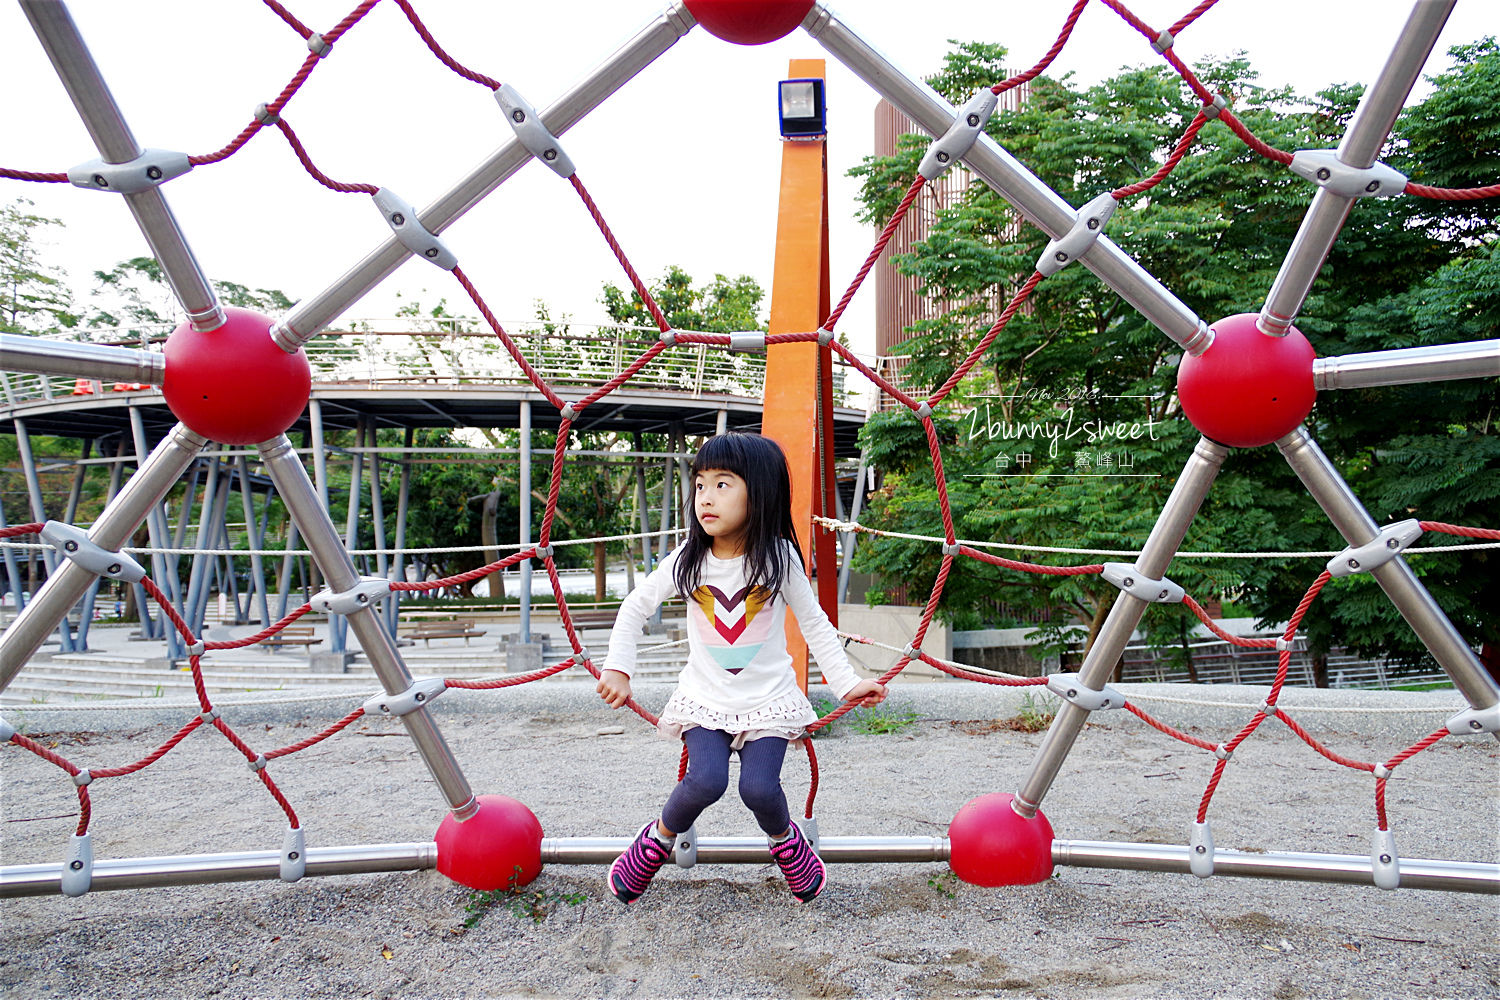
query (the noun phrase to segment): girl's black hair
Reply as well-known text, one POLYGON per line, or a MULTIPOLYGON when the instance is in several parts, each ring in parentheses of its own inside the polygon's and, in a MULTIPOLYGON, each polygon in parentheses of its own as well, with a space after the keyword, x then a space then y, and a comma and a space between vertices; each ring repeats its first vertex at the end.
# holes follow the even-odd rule
MULTIPOLYGON (((747 490, 747 519, 745 545, 746 586, 764 587, 776 595, 789 566, 789 551, 795 554, 799 570, 804 567, 791 516, 791 486, 786 456, 777 443, 756 433, 725 433, 707 440, 694 458, 691 470, 696 489, 696 476, 708 471, 729 471, 744 480, 747 490)), ((712 549, 712 539, 697 520, 691 498, 682 513, 689 532, 674 565, 673 581, 680 595, 689 595, 699 584, 703 559, 712 549)))

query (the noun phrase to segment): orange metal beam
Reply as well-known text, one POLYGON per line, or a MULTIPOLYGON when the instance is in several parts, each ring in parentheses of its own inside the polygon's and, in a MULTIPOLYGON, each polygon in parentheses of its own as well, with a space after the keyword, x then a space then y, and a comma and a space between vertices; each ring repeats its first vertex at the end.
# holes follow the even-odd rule
MULTIPOLYGON (((834 534, 813 527, 811 517, 832 511, 832 364, 831 351, 814 343, 780 344, 768 348, 762 433, 776 440, 786 452, 791 474, 793 517, 805 563, 816 570, 819 600, 832 621, 837 625, 837 576, 834 534)), ((815 332, 831 312, 829 273, 826 140, 820 139, 784 142, 769 333, 815 332)), ((787 616, 787 641, 804 691, 807 684, 807 648, 793 616, 787 616)), ((817 59, 791 59, 788 79, 825 78, 825 61, 817 59)))

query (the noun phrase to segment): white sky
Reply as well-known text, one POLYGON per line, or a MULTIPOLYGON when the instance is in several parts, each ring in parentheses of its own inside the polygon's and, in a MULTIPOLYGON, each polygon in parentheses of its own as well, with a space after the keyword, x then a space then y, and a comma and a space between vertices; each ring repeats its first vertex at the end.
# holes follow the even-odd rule
MULTIPOLYGON (((758 49, 728 45, 697 28, 562 139, 634 266, 649 280, 678 263, 699 279, 749 272, 770 291, 780 151, 774 89, 791 58, 828 58, 834 296, 839 296, 871 245, 873 232, 853 222, 856 186, 842 175, 870 150, 875 95, 802 32, 758 49)), ((420 208, 432 202, 511 135, 488 92, 441 67, 389 1, 346 34, 288 107, 285 115, 322 170, 338 180, 386 185, 420 208)), ((74 0, 70 8, 141 145, 203 154, 221 148, 246 124, 255 105, 274 98, 306 53, 302 40, 260 2, 74 0)), ((304 173, 279 132, 268 128, 228 162, 197 169, 166 187, 167 197, 208 275, 308 297, 332 283, 389 234, 367 197, 329 192, 304 173)), ((626 280, 569 185, 537 164, 529 164, 445 234, 449 244, 502 320, 529 320, 535 298, 582 322, 598 321, 600 284, 626 280)), ((589 0, 526 4, 415 0, 414 6, 442 45, 460 62, 517 88, 537 108, 545 108, 665 7, 655 0, 589 0)), ((1177 43, 1184 60, 1245 49, 1267 85, 1289 83, 1307 93, 1329 82, 1373 81, 1410 7, 1400 0, 1222 0, 1177 43)), ((831 5, 844 21, 905 71, 922 76, 938 68, 949 39, 993 40, 1009 46, 1015 67, 1028 67, 1051 45, 1070 0, 847 0, 831 5)), ((0 93, 7 95, 0 131, 0 166, 61 171, 97 155, 17 4, 0 4, 0 93)), ((48 253, 83 288, 91 272, 147 251, 126 209, 111 195, 0 179, 0 199, 31 198, 41 213, 65 220, 48 253)), ((1071 70, 1085 83, 1157 57, 1141 37, 1097 0, 1085 12, 1051 75, 1071 70)), ((397 292, 462 308, 469 303, 450 275, 412 260, 345 316, 390 316, 397 292)), ((1446 47, 1500 30, 1493 0, 1459 0, 1427 72, 1442 69, 1446 47)), ((328 30, 354 5, 354 0, 288 0, 288 7, 314 30, 328 30)), ((873 279, 840 324, 860 350, 873 349, 873 279)), ((1192 6, 1191 0, 1131 0, 1145 22, 1163 28, 1192 6)))

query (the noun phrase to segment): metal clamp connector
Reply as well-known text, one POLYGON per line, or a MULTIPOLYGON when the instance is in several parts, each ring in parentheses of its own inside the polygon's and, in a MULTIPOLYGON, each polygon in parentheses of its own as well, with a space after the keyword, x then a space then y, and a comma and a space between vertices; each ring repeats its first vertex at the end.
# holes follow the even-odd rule
POLYGON ((1275 640, 1274 649, 1279 652, 1294 651, 1296 640, 1278 636, 1275 640))
POLYGON ((125 194, 133 194, 147 191, 190 171, 192 167, 188 154, 175 151, 148 149, 132 160, 122 163, 108 163, 101 159, 92 160, 69 169, 67 175, 71 184, 81 188, 125 194))
POLYGON ((1166 50, 1173 45, 1175 38, 1168 29, 1163 29, 1151 46, 1158 54, 1164 54, 1166 50))
POLYGON ((93 779, 91 772, 87 769, 83 769, 71 777, 75 786, 82 787, 86 786, 92 783, 93 779))
POLYGON ((270 126, 279 123, 281 119, 278 114, 271 112, 267 103, 263 102, 257 106, 253 114, 254 119, 263 126, 270 126))
POLYGON ((767 349, 766 336, 763 332, 755 332, 736 332, 730 334, 730 350, 736 352, 763 352, 767 349))
POLYGON ((918 173, 928 181, 935 180, 948 170, 973 147, 993 114, 998 102, 998 96, 986 87, 977 93, 958 112, 953 123, 944 134, 930 145, 919 166, 918 173))
POLYGON ((217 708, 213 708, 200 714, 199 717, 202 722, 206 724, 211 724, 222 716, 220 712, 217 708))
POLYGON ((509 84, 504 84, 492 93, 521 144, 535 157, 564 179, 571 178, 576 169, 556 138, 544 124, 534 108, 509 84))
POLYGON ((669 347, 675 346, 677 342, 675 330, 668 330, 662 332, 659 336, 659 341, 669 347))
POLYGON ((313 33, 307 38, 306 43, 310 52, 320 58, 324 57, 331 48, 331 44, 326 41, 321 34, 313 33))
POLYGON ((366 701, 363 706, 365 712, 372 715, 377 714, 396 716, 403 716, 425 706, 447 690, 445 680, 440 677, 413 678, 411 686, 401 693, 394 695, 380 694, 366 701))
POLYGON ((1216 758, 1223 761, 1228 761, 1232 758, 1233 750, 1229 749, 1227 745, 1220 743, 1213 751, 1216 758))
POLYGON ((304 830, 300 827, 290 827, 284 836, 278 875, 283 882, 294 882, 303 877, 306 869, 306 856, 304 830))
POLYGON ((927 419, 931 418, 933 412, 928 402, 924 401, 914 411, 916 416, 920 419, 927 419))
POLYGON ((1102 690, 1094 690, 1083 685, 1078 674, 1054 674, 1047 677, 1047 688, 1064 700, 1086 711, 1091 711, 1122 708, 1127 700, 1116 691, 1106 685, 1102 690))
POLYGON ((259 772, 264 770, 268 763, 267 758, 262 754, 257 756, 254 760, 247 761, 248 768, 253 772, 259 772))
POLYGON ((94 542, 84 529, 60 522, 48 521, 40 533, 43 540, 53 545, 61 555, 96 575, 120 581, 133 583, 141 581, 146 575, 144 568, 129 555, 108 550, 94 542))
POLYGON ((313 609, 326 614, 350 615, 375 604, 389 595, 391 591, 391 581, 383 578, 371 577, 362 577, 360 582, 348 590, 336 593, 330 590, 324 590, 315 595, 310 602, 313 609))
POLYGON ((190 657, 195 656, 201 657, 206 651, 206 640, 200 638, 186 647, 186 652, 190 657))
POLYGON ((1210 825, 1205 822, 1195 822, 1192 826, 1189 841, 1189 865, 1191 873, 1200 878, 1210 877, 1214 871, 1214 845, 1210 825))
POLYGON ((1203 105, 1201 109, 1206 118, 1213 119, 1219 118, 1221 114, 1228 106, 1228 101, 1221 93, 1214 96, 1212 101, 1203 105))
POLYGON ((1359 546, 1351 546, 1333 558, 1325 566, 1331 577, 1341 577, 1372 570, 1388 562, 1401 553, 1423 534, 1419 520, 1410 519, 1384 526, 1373 540, 1359 546))
POLYGON ((81 896, 90 889, 94 859, 91 844, 91 834, 85 833, 80 835, 74 834, 70 840, 67 858, 61 871, 60 888, 62 894, 71 897, 81 896))
POLYGON ((1372 769, 1372 773, 1375 778, 1379 780, 1389 779, 1392 774, 1392 769, 1384 764, 1375 764, 1372 769))
POLYGON ((921 652, 915 645, 908 643, 901 651, 902 656, 910 660, 920 660, 921 652))
POLYGON ((1117 563, 1104 563, 1101 577, 1131 596, 1148 603, 1181 603, 1185 595, 1184 589, 1167 578, 1157 580, 1146 577, 1131 564, 1117 563))
POLYGON ((942 554, 946 556, 959 556, 960 544, 956 542, 954 543, 944 543, 941 547, 942 554))
POLYGON ((440 238, 422 225, 413 206, 386 188, 379 188, 372 197, 397 239, 415 256, 428 261, 445 270, 453 270, 457 265, 457 258, 440 238))
POLYGON ((1106 192, 1093 199, 1077 211, 1073 225, 1066 234, 1049 242, 1035 266, 1035 270, 1044 276, 1050 276, 1089 251, 1102 234, 1118 203, 1111 193, 1106 192))
POLYGON ((835 340, 835 334, 833 330, 825 329, 819 329, 817 342, 820 347, 827 347, 835 340))
POLYGON ((1334 149, 1308 149, 1295 152, 1288 168, 1298 175, 1313 182, 1335 194, 1350 198, 1375 197, 1393 197, 1403 193, 1408 179, 1405 175, 1382 163, 1363 168, 1350 166, 1339 159, 1334 149))
POLYGON ((1500 733, 1500 703, 1482 709, 1470 708, 1450 718, 1446 724, 1448 732, 1453 735, 1476 735, 1482 733, 1500 733))
POLYGON ((540 559, 551 558, 554 554, 555 550, 553 545, 550 544, 546 545, 539 545, 534 548, 534 557, 540 559))
POLYGON ((574 421, 578 415, 578 411, 575 407, 573 402, 568 402, 560 409, 560 417, 570 422, 574 421))
POLYGON ((1259 711, 1264 715, 1269 717, 1278 715, 1279 709, 1277 705, 1269 702, 1265 702, 1259 707, 1259 711))
POLYGON ((691 824, 685 832, 677 834, 672 845, 672 859, 677 866, 683 868, 693 868, 697 861, 697 850, 698 840, 695 824, 691 824))
POLYGON ((1376 886, 1383 889, 1392 890, 1398 888, 1400 883, 1399 857, 1396 851, 1393 831, 1377 829, 1373 837, 1371 856, 1373 881, 1376 886))
POLYGON ((581 644, 578 649, 571 655, 575 665, 584 665, 592 662, 591 655, 587 647, 581 644))

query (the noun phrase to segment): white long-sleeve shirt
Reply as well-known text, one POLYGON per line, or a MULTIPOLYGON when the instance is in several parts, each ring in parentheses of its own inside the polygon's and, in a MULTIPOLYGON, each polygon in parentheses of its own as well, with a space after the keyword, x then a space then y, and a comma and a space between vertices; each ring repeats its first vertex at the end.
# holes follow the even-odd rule
MULTIPOLYGON (((815 597, 789 542, 787 570, 778 594, 767 602, 764 588, 747 589, 743 556, 722 560, 709 552, 704 556, 698 585, 687 599, 688 662, 679 676, 678 693, 711 710, 731 716, 747 716, 794 695, 805 705, 785 640, 786 609, 790 606, 829 687, 841 698, 860 681, 844 653, 841 641, 815 597)), ((630 675, 634 671, 637 641, 646 622, 663 601, 677 594, 672 575, 680 549, 671 552, 623 602, 611 634, 608 654, 603 668, 630 675)))

